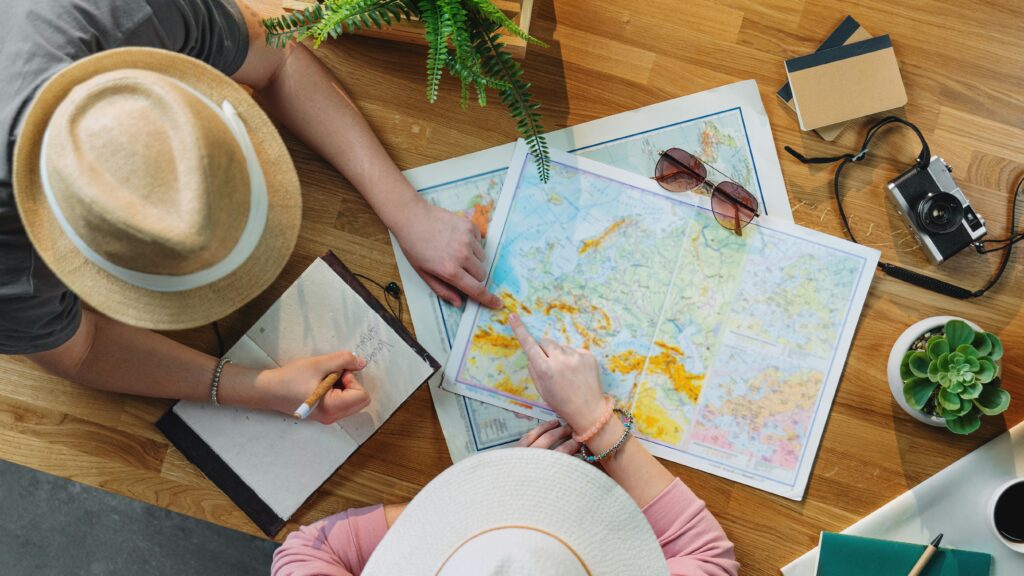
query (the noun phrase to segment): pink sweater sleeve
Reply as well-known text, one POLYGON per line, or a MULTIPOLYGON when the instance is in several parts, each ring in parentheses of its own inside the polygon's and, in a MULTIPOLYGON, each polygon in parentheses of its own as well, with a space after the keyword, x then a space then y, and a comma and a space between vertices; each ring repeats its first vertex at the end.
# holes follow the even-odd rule
POLYGON ((382 505, 353 509, 331 516, 291 533, 274 555, 271 571, 272 576, 356 576, 360 574, 373 551, 384 536, 388 528, 382 505))
POLYGON ((660 543, 672 576, 737 576, 739 568, 732 544, 719 524, 699 498, 677 478, 652 501, 644 507, 643 511, 660 543))

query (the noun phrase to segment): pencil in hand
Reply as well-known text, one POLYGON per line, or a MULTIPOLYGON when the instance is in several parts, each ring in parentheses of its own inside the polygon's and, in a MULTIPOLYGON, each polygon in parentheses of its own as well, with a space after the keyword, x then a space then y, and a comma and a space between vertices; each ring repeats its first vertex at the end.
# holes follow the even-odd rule
POLYGON ((342 371, 329 373, 309 395, 302 405, 299 406, 293 414, 293 417, 298 420, 302 420, 306 419, 315 407, 324 397, 338 381, 342 375, 342 371))

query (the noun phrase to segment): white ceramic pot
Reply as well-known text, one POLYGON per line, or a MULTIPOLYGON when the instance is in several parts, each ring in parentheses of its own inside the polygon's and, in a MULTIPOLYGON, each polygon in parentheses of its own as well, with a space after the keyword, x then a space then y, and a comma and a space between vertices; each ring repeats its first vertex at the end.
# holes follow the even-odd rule
POLYGON ((1001 535, 995 525, 995 506, 998 499, 1007 489, 1016 484, 1024 482, 1024 478, 1016 478, 1007 482, 998 488, 991 496, 988 505, 988 513, 989 525, 999 540, 1008 547, 1016 552, 1024 554, 1024 543, 1016 542, 1012 542, 1001 535))
POLYGON ((935 426, 945 426, 945 420, 939 417, 926 414, 913 408, 906 402, 903 392, 903 384, 900 374, 900 364, 905 353, 920 336, 926 332, 943 327, 948 321, 956 319, 963 320, 976 331, 982 331, 980 327, 974 323, 955 316, 937 316, 924 319, 908 327, 896 341, 891 350, 888 361, 887 370, 888 379, 891 392, 897 403, 910 415, 921 422, 935 426))

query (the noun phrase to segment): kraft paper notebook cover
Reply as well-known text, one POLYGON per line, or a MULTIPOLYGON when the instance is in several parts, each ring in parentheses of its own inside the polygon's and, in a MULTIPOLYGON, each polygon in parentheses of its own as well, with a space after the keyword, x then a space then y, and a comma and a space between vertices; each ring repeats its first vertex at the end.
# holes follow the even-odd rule
MULTIPOLYGON (((846 16, 842 21, 822 43, 815 51, 818 52, 871 38, 871 34, 866 30, 851 16, 846 16)), ((837 124, 817 128, 815 132, 824 139, 828 141, 834 140, 843 129, 847 126, 849 122, 841 122, 837 124)), ((791 88, 788 81, 777 91, 777 95, 782 102, 795 113, 796 111, 791 88)))
MULTIPOLYGON (((906 575, 916 563, 925 549, 925 545, 875 539, 827 532, 822 532, 820 544, 820 553, 816 576, 857 576, 906 575)), ((922 576, 987 576, 991 571, 992 556, 983 553, 943 548, 939 548, 922 572, 922 576)))
POLYGON ((299 421, 282 414, 192 402, 178 402, 156 424, 175 446, 247 514, 262 531, 273 537, 284 525, 288 518, 378 429, 417 387, 433 375, 441 366, 330 251, 309 268, 225 355, 237 364, 254 368, 273 368, 293 360, 348 349, 369 361, 357 377, 372 398, 369 407, 330 426, 309 420, 299 421))
POLYGON ((906 104, 907 98, 890 37, 885 35, 806 55, 786 61, 787 73, 801 130, 810 130, 901 107, 906 104))

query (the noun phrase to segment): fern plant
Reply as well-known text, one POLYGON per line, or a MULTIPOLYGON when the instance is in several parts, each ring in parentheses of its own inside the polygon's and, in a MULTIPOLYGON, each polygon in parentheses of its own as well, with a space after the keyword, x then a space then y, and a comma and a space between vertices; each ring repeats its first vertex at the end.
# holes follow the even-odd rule
POLYGON ((473 92, 479 105, 486 106, 488 89, 496 90, 501 102, 509 111, 535 160, 538 173, 543 182, 548 180, 550 160, 538 103, 533 99, 530 84, 524 80, 521 66, 507 51, 499 32, 504 30, 533 44, 546 47, 544 43, 526 33, 489 0, 324 0, 306 9, 263 20, 267 44, 280 48, 291 42, 312 38, 314 47, 318 47, 324 40, 362 29, 382 28, 405 19, 419 19, 424 25, 427 48, 426 71, 426 99, 432 103, 437 99, 441 80, 445 70, 460 81, 462 107, 466 107, 473 92))

